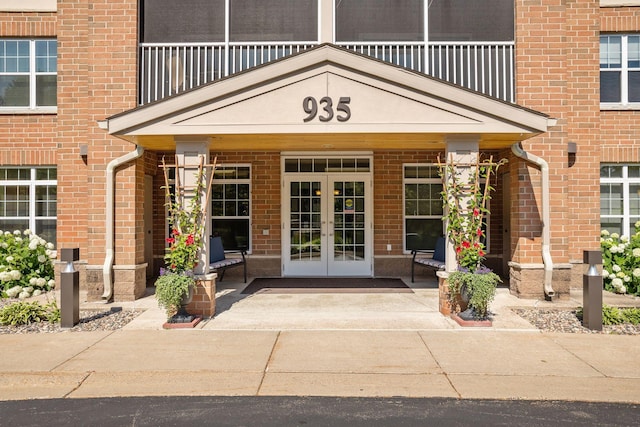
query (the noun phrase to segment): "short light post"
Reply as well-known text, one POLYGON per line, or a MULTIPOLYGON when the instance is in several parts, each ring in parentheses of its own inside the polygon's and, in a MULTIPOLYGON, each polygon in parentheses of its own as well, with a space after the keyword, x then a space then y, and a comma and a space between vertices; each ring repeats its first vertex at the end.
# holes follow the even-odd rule
POLYGON ((61 305, 60 309, 61 313, 61 328, 71 328, 79 323, 79 272, 74 269, 74 261, 79 261, 79 248, 63 248, 61 251, 61 260, 66 263, 61 273, 61 305))
POLYGON ((603 290, 603 279, 596 266, 602 263, 602 254, 600 250, 584 251, 583 253, 583 263, 589 265, 587 272, 583 276, 583 326, 589 329, 601 331, 602 326, 603 290))

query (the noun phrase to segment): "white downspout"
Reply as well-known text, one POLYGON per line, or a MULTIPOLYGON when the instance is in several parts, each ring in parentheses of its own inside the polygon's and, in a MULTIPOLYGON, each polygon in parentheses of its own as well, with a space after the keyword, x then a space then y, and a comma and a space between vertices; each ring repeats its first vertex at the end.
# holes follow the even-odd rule
POLYGON ((114 259, 114 198, 115 176, 115 169, 124 164, 141 157, 144 152, 144 148, 138 145, 135 150, 113 160, 107 165, 106 172, 106 197, 105 252, 106 256, 103 266, 103 277, 104 291, 102 298, 109 302, 113 296, 113 281, 112 274, 114 259))
POLYGON ((536 164, 540 167, 541 172, 542 220, 542 255, 544 266, 544 294, 550 299, 555 296, 555 292, 552 286, 552 282, 553 264, 550 251, 550 213, 549 172, 548 163, 543 159, 523 150, 518 142, 510 147, 515 156, 536 164))

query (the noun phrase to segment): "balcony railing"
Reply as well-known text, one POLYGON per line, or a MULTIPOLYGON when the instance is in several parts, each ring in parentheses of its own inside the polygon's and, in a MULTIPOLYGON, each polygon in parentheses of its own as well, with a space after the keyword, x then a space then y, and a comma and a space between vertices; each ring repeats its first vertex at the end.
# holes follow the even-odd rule
MULTIPOLYGON (((176 44, 140 44, 140 80, 140 104, 146 104, 227 76, 313 47, 314 42, 302 43, 232 43, 227 45, 222 43, 176 44)), ((515 102, 515 83, 514 43, 448 43, 358 43, 342 44, 344 48, 413 70, 424 73, 505 101, 515 102)))

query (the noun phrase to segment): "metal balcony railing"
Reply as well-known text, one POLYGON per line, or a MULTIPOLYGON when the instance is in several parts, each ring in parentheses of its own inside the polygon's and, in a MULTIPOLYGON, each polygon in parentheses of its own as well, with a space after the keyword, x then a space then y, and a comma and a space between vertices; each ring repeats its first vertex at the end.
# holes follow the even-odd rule
MULTIPOLYGON (((146 104, 256 66, 311 48, 318 44, 313 42, 291 43, 238 43, 140 44, 140 104, 146 104)), ((500 43, 496 42, 480 43, 453 42, 437 43, 350 43, 340 44, 344 48, 413 70, 424 73, 505 101, 515 102, 515 55, 513 42, 500 43)))

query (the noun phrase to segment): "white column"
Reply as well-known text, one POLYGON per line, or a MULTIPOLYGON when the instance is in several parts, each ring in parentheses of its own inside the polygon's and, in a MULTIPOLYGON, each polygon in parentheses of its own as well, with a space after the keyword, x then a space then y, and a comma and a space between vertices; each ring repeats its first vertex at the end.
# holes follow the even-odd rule
MULTIPOLYGON (((451 136, 446 139, 445 159, 447 164, 456 164, 471 165, 477 162, 479 155, 479 141, 477 136, 459 137, 461 136, 451 136)), ((451 241, 447 238, 446 261, 446 271, 449 272, 455 271, 457 268, 455 249, 451 241)), ((462 179, 465 183, 468 180, 465 178, 475 173, 475 168, 470 166, 456 167, 458 172, 462 173, 462 179)), ((447 171, 444 179, 450 179, 447 171)), ((447 224, 446 220, 444 226, 446 231, 447 224)))
POLYGON ((319 0, 318 21, 318 35, 320 43, 334 43, 334 0, 319 0))
MULTIPOLYGON (((183 186, 188 187, 193 187, 197 184, 196 180, 198 168, 202 155, 204 158, 204 165, 209 164, 209 139, 182 137, 175 137, 177 159, 179 165, 186 165, 185 169, 176 169, 176 173, 180 172, 180 181, 183 186)), ((210 216, 210 202, 205 205, 205 219, 204 236, 200 253, 200 261, 194 272, 196 274, 203 274, 208 273, 209 245, 209 238, 211 225, 210 216)), ((202 178, 204 181, 205 188, 208 181, 208 169, 205 168, 205 172, 202 178)), ((206 192, 201 195, 203 204, 206 204, 206 192)), ((187 206, 188 208, 189 191, 185 191, 187 206)))

